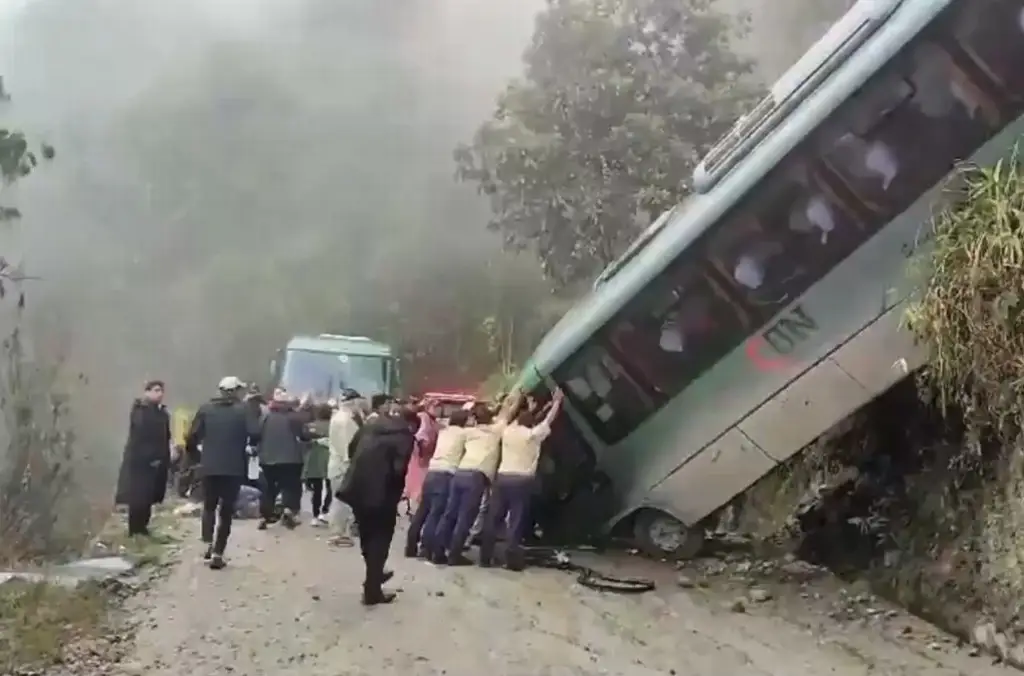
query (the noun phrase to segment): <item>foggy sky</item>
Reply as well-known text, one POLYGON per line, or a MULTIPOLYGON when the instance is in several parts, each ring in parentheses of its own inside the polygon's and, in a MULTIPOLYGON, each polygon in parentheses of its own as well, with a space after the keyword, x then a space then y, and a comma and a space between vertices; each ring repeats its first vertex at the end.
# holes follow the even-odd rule
MULTIPOLYGON (((173 396, 191 401, 206 395, 226 369, 239 369, 239 345, 253 335, 248 362, 297 328, 263 319, 289 316, 289 304, 329 286, 338 303, 388 303, 388 282, 427 283, 448 268, 496 256, 500 242, 484 230, 485 206, 468 187, 453 183, 451 149, 489 115, 508 78, 519 74, 538 0, 0 0, 0 71, 14 100, 2 118, 57 147, 57 160, 16 189, 24 222, 0 238, 5 250, 23 253, 31 272, 45 278, 31 288, 30 303, 51 336, 59 333, 74 365, 88 374, 92 385, 82 407, 93 419, 97 437, 113 446, 122 439, 126 403, 145 377, 166 376, 173 396)), ((789 56, 775 49, 766 72, 773 77, 789 56)), ((776 24, 763 44, 785 43, 776 24)), ((515 263, 525 276, 536 274, 527 263, 515 263)))

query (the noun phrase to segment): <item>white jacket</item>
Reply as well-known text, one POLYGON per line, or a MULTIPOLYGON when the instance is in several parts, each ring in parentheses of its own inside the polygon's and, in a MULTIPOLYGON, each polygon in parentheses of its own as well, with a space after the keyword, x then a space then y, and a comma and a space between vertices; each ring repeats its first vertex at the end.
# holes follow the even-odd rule
POLYGON ((351 442, 359 428, 352 407, 343 403, 333 415, 330 420, 328 437, 329 445, 328 479, 333 482, 337 482, 343 477, 348 465, 348 449, 351 442))

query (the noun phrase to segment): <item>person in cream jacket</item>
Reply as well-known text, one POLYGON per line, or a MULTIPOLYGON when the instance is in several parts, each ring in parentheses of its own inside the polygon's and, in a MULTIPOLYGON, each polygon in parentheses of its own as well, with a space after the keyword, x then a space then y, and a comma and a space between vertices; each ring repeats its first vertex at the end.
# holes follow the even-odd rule
MULTIPOLYGON (((328 436, 329 448, 328 473, 328 490, 336 490, 341 484, 349 464, 349 448, 362 423, 361 408, 361 398, 358 392, 346 388, 339 398, 338 407, 330 420, 328 436)), ((330 523, 333 533, 329 542, 333 545, 348 547, 354 545, 355 526, 351 508, 341 500, 334 500, 331 504, 330 523)))

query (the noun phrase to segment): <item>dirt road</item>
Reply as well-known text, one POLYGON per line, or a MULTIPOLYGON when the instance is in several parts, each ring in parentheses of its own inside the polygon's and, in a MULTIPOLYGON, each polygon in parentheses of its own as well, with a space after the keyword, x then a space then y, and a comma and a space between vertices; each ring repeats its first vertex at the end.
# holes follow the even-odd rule
MULTIPOLYGON (((324 533, 305 525, 294 531, 257 531, 253 522, 238 522, 229 550, 229 569, 210 572, 199 562, 200 545, 192 543, 169 577, 148 594, 133 601, 142 620, 134 655, 114 673, 174 676, 220 676, 224 674, 321 676, 358 675, 541 676, 547 674, 790 676, 889 674, 929 676, 1019 674, 947 644, 907 639, 908 625, 901 621, 882 626, 841 625, 811 610, 813 617, 795 617, 772 599, 739 613, 730 608, 731 591, 678 588, 672 570, 664 569, 658 591, 634 597, 604 594, 576 586, 571 576, 541 569, 518 575, 501 570, 447 569, 399 557, 397 545, 390 566, 397 572, 391 586, 401 592, 396 604, 366 610, 359 603, 361 563, 357 549, 330 550, 321 539, 324 533)), ((188 536, 194 540, 196 524, 190 522, 188 536)))

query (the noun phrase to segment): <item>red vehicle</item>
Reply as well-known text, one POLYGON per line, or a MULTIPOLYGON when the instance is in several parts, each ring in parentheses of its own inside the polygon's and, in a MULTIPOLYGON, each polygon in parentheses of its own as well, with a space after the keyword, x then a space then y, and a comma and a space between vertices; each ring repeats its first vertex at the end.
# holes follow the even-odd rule
POLYGON ((439 417, 445 420, 450 417, 451 413, 462 408, 467 404, 472 403, 476 401, 476 397, 470 394, 453 392, 427 392, 420 398, 424 401, 433 401, 439 406, 440 410, 439 417))

